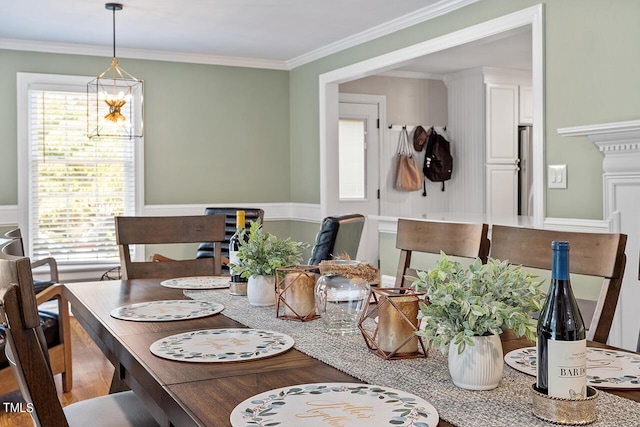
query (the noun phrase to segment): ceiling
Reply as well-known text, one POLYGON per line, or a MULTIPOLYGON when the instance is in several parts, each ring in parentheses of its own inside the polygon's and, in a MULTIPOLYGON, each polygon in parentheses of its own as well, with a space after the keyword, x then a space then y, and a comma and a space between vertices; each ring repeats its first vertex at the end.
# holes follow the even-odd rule
MULTIPOLYGON (((405 0, 393 2, 386 0, 193 0, 180 2, 173 0, 131 0, 124 3, 124 10, 116 12, 116 42, 118 57, 130 57, 183 60, 187 62, 225 63, 221 58, 251 60, 257 67, 288 69, 343 49, 446 13, 478 0, 405 0)), ((19 0, 4 8, 0 16, 0 48, 87 54, 110 55, 112 43, 112 12, 105 9, 103 0, 19 0)), ((437 53, 403 66, 403 71, 442 74, 472 66, 489 66, 530 69, 531 53, 530 33, 520 31, 491 41, 480 42, 437 53)))

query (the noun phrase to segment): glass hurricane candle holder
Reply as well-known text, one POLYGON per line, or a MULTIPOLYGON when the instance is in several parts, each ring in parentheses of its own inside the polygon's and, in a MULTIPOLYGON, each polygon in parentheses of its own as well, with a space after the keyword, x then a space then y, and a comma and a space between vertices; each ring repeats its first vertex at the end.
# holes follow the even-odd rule
POLYGON ((313 320, 319 317, 317 313, 314 292, 318 271, 316 266, 295 266, 293 267, 284 267, 276 269, 276 317, 290 320, 303 321, 313 320))
POLYGON ((414 333, 419 330, 418 312, 420 297, 425 294, 408 288, 375 288, 371 290, 374 296, 375 304, 361 320, 358 326, 370 351, 385 359, 399 359, 427 357, 428 351, 421 338, 414 333))

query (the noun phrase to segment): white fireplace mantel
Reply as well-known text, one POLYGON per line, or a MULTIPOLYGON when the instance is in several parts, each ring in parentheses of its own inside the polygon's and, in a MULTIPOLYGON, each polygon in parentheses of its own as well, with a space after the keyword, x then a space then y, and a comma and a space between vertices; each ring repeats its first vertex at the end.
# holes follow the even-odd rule
POLYGON ((599 150, 604 154, 603 167, 604 173, 640 173, 640 120, 617 122, 584 126, 561 128, 557 130, 558 134, 562 136, 585 136, 598 147, 599 150))
POLYGON ((621 292, 609 342, 613 345, 633 350, 639 338, 640 318, 637 314, 637 305, 640 300, 640 284, 639 261, 640 237, 640 120, 590 125, 558 129, 558 135, 575 137, 585 137, 595 145, 603 155, 603 213, 605 219, 611 219, 612 231, 627 234, 626 256, 627 260, 621 292))

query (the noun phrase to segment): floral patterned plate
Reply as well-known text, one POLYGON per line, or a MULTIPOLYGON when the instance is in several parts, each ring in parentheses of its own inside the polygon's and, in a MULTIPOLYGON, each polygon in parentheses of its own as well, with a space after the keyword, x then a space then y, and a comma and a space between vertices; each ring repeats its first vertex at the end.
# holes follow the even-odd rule
POLYGON ((190 300, 160 300, 158 301, 144 302, 116 308, 110 312, 111 316, 122 320, 139 321, 164 321, 185 320, 209 316, 221 312, 225 307, 221 304, 213 302, 190 300))
POLYGON ((160 283, 163 287, 182 289, 216 289, 229 288, 230 276, 197 276, 195 277, 187 277, 165 280, 160 283))
POLYGON ((308 427, 333 426, 366 427, 391 425, 396 426, 435 427, 440 419, 435 408, 425 400, 409 393, 381 386, 356 383, 316 383, 290 386, 258 394, 237 405, 230 415, 232 427, 281 426, 303 426, 308 427))
POLYGON ((281 333, 265 330, 235 328, 233 329, 218 329, 200 330, 177 334, 159 340, 150 345, 150 350, 154 355, 171 360, 194 362, 232 362, 258 359, 273 356, 284 352, 293 347, 294 341, 292 337, 281 333))
MULTIPOLYGON (((589 347, 586 352, 587 360, 587 384, 596 388, 625 389, 640 389, 640 355, 621 351, 589 347)), ((528 347, 511 351, 505 355, 505 362, 514 369, 536 377, 536 347, 528 347)))

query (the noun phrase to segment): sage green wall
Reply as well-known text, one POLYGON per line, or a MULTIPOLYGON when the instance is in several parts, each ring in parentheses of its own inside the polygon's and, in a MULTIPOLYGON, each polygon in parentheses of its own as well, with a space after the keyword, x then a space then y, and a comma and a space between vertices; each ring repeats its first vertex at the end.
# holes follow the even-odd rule
POLYGON ((320 228, 320 222, 313 222, 291 221, 289 222, 290 228, 290 235, 293 240, 309 243, 309 248, 304 251, 303 258, 305 265, 311 256, 311 252, 317 234, 320 228))
MULTIPOLYGON (((251 202, 289 202, 289 91, 288 72, 282 71, 144 60, 121 59, 122 68, 145 81, 145 204, 183 204, 251 202)), ((17 205, 17 175, 16 72, 26 72, 96 76, 109 65, 110 58, 0 50, 0 183, 0 205, 17 205)))
MULTIPOLYGON (((640 14, 640 2, 633 0, 549 0, 544 2, 545 8, 545 118, 546 160, 548 164, 568 164, 568 188, 564 190, 547 190, 547 216, 602 219, 602 156, 586 138, 566 138, 558 136, 556 130, 561 127, 637 119, 640 115, 640 97, 635 95, 640 84, 640 50, 637 46, 640 34, 637 18, 640 14)), ((471 26, 540 3, 535 0, 483 0, 456 11, 294 69, 290 76, 290 108, 292 144, 291 153, 291 197, 294 202, 319 203, 319 169, 318 78, 320 74, 471 26)))

